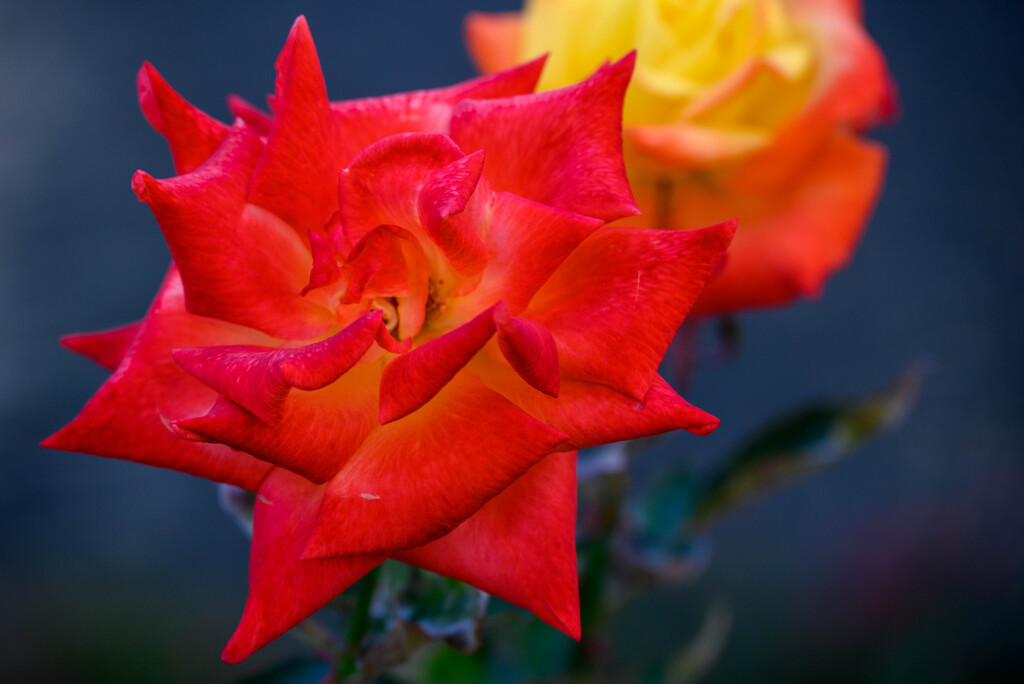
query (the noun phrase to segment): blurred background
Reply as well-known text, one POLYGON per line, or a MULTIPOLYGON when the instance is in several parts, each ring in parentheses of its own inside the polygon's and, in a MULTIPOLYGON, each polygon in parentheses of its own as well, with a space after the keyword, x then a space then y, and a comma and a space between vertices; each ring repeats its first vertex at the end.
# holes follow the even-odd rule
MULTIPOLYGON (((733 362, 702 368, 686 398, 724 419, 721 429, 707 438, 678 434, 641 459, 708 466, 764 422, 816 398, 859 395, 886 385, 910 363, 923 361, 929 370, 917 405, 902 428, 871 443, 837 467, 742 510, 711 531, 714 556, 708 572, 694 585, 657 593, 630 608, 616 644, 622 660, 641 660, 691 638, 706 607, 719 598, 733 607, 733 627, 721 661, 706 682, 1024 682, 1024 384, 1022 306, 1024 291, 1024 126, 1024 51, 1018 41, 1024 5, 1011 1, 867 0, 866 24, 888 58, 904 107, 899 123, 872 136, 888 145, 891 159, 887 186, 853 263, 830 282, 821 300, 743 317, 743 348, 733 362)), ((58 348, 60 334, 110 327, 142 316, 170 259, 154 219, 130 191, 131 174, 140 167, 160 178, 173 174, 165 143, 145 122, 136 105, 134 79, 142 60, 150 60, 190 102, 226 120, 225 94, 233 92, 257 103, 274 87, 273 63, 297 14, 307 14, 333 100, 445 85, 474 76, 461 42, 461 19, 471 9, 517 9, 513 0, 437 0, 433 2, 37 2, 0 2, 0 592, 0 679, 22 682, 234 682, 300 650, 287 636, 240 666, 223 666, 218 654, 241 614, 246 591, 247 540, 219 509, 213 484, 186 476, 123 462, 39 449, 36 443, 71 419, 107 375, 97 367, 58 348)))

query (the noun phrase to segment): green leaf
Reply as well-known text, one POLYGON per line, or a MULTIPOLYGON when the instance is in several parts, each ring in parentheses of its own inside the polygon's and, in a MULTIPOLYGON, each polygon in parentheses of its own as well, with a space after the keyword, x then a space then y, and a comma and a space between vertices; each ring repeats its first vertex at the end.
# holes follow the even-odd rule
POLYGON ((469 585, 422 570, 394 562, 383 564, 369 608, 368 623, 361 627, 363 648, 358 659, 358 668, 362 673, 376 674, 411 660, 418 650, 431 643, 443 643, 463 653, 469 653, 478 649, 489 596, 469 585))
POLYGON ((618 559, 641 579, 652 579, 668 582, 692 580, 701 574, 710 560, 710 549, 706 542, 692 539, 688 532, 687 523, 701 493, 699 484, 689 471, 681 471, 659 480, 657 488, 630 499, 628 531, 617 546, 618 559))
POLYGON ((911 366, 888 388, 863 398, 837 401, 826 401, 810 406, 768 426, 724 462, 696 500, 690 522, 692 530, 699 530, 771 490, 806 477, 834 464, 868 440, 897 426, 907 414, 916 399, 922 378, 922 370, 911 366))

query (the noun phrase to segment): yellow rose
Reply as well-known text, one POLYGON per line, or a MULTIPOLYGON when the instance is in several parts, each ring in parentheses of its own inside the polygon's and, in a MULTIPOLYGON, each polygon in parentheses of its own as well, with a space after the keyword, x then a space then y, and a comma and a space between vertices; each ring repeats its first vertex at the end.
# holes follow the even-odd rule
POLYGON ((892 112, 894 97, 883 57, 863 29, 857 0, 527 0, 523 13, 473 14, 466 19, 467 44, 481 69, 488 72, 548 53, 540 88, 555 88, 581 80, 601 63, 637 49, 637 64, 624 109, 626 163, 643 217, 628 222, 649 227, 691 229, 737 217, 741 222, 727 263, 696 305, 699 313, 721 313, 744 308, 782 304, 799 295, 816 295, 829 275, 849 259, 882 183, 885 151, 858 138, 860 130, 892 112))

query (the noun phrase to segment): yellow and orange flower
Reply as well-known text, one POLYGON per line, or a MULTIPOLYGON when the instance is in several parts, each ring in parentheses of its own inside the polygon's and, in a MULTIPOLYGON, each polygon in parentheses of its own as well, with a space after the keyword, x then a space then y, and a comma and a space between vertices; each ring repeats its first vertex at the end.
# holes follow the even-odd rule
POLYGON ((886 151, 859 136, 866 127, 893 114, 895 96, 882 54, 864 31, 859 0, 527 0, 523 13, 471 14, 466 21, 468 47, 481 70, 491 72, 549 53, 540 89, 554 88, 580 80, 602 63, 636 48, 638 64, 625 101, 624 124, 626 161, 633 190, 644 216, 630 219, 631 225, 689 230, 736 217, 740 224, 726 264, 700 297, 694 313, 712 314, 787 303, 796 297, 818 294, 828 276, 849 260, 883 183, 886 151))

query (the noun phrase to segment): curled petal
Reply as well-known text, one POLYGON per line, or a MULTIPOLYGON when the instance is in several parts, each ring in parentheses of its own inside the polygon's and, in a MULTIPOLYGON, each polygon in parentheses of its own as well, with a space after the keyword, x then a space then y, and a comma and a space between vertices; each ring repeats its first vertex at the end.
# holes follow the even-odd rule
POLYGON ((414 235, 401 227, 390 225, 381 225, 365 235, 353 249, 344 268, 349 276, 344 301, 354 303, 372 297, 399 298, 397 310, 399 324, 395 332, 400 339, 409 338, 419 332, 425 318, 425 305, 430 293, 430 267, 414 235))
POLYGON ((342 271, 338 264, 336 256, 337 252, 329 237, 322 235, 318 232, 310 231, 309 236, 310 246, 313 262, 309 282, 299 294, 304 296, 313 290, 327 286, 339 280, 342 276, 342 271))
POLYGON ((134 322, 123 326, 93 333, 82 333, 63 336, 60 340, 61 345, 68 349, 92 360, 105 369, 112 371, 116 369, 141 328, 141 322, 134 322))
POLYGON ((140 107, 151 126, 168 140, 176 170, 180 175, 194 170, 210 157, 227 135, 229 127, 194 107, 172 89, 149 62, 145 62, 137 74, 137 88, 140 107))
POLYGON ((476 225, 461 216, 480 179, 484 162, 483 150, 456 160, 431 174, 419 194, 418 203, 419 222, 429 238, 440 248, 456 270, 466 275, 474 275, 483 270, 487 262, 487 250, 477 231, 476 225))
POLYGON ((541 458, 555 450, 567 437, 543 424, 471 377, 461 373, 429 404, 412 415, 377 429, 328 485, 315 529, 303 557, 312 558, 383 553, 423 545, 451 531, 512 483, 541 458))
POLYGON ((216 346, 172 350, 174 360, 189 373, 210 387, 246 409, 268 425, 280 421, 286 396, 293 387, 304 390, 316 390, 334 382, 359 361, 374 342, 382 322, 381 311, 371 311, 338 333, 322 341, 302 347, 279 349, 250 346, 216 346))
POLYGON ((300 560, 302 549, 307 540, 322 497, 323 489, 286 470, 275 469, 261 485, 256 498, 249 568, 249 592, 241 622, 221 655, 226 663, 238 663, 315 612, 383 561, 383 557, 353 557, 341 559, 300 560))
POLYGON ((339 132, 330 110, 319 60, 305 18, 300 16, 293 26, 285 46, 276 63, 277 75, 274 118, 265 149, 253 174, 249 192, 250 201, 272 212, 297 230, 303 238, 309 230, 321 229, 337 209, 336 179, 343 166, 337 153, 339 132))
POLYGON ((334 322, 334 313, 300 296, 310 269, 310 253, 293 230, 274 216, 245 202, 249 179, 262 147, 258 137, 243 125, 236 125, 212 157, 192 173, 164 180, 155 179, 139 170, 133 179, 133 188, 141 201, 149 205, 159 223, 181 275, 189 311, 252 327, 277 337, 308 339, 324 333, 334 322))
POLYGON ((674 336, 708 278, 721 261, 735 231, 735 222, 701 230, 683 232, 607 227, 596 232, 576 249, 543 287, 523 315, 544 324, 555 337, 562 377, 607 385, 639 401, 643 399, 674 336))
POLYGON ((318 391, 291 392, 283 403, 278 423, 269 425, 222 396, 205 415, 177 421, 171 425, 182 438, 197 442, 219 442, 301 475, 313 482, 322 483, 332 478, 377 426, 377 398, 375 388, 380 376, 379 366, 358 366, 336 382, 318 391))
POLYGON ((488 593, 528 610, 573 639, 580 638, 579 596, 575 536, 576 512, 576 452, 563 452, 547 455, 516 481, 453 531, 428 545, 396 554, 397 559, 470 584, 488 593))
POLYGON ((464 156, 460 149, 447 136, 433 133, 408 133, 385 138, 369 146, 358 155, 340 176, 338 188, 341 204, 341 222, 348 240, 354 244, 379 225, 388 224, 400 226, 408 230, 418 225, 418 200, 419 190, 433 173, 464 156))
POLYGON ((614 64, 601 68, 589 80, 563 89, 499 100, 464 100, 455 106, 451 120, 451 137, 464 151, 487 150, 487 159, 484 175, 496 190, 505 190, 540 203, 608 221, 639 213, 630 192, 622 159, 622 112, 623 100, 635 59, 634 53, 614 64))
POLYGON ((557 349, 552 333, 541 323, 524 318, 517 318, 510 315, 507 306, 501 304, 496 307, 494 316, 497 327, 499 349, 513 370, 529 384, 540 391, 557 398, 559 391, 559 373, 557 349))
POLYGON ((494 311, 493 306, 464 325, 413 350, 394 360, 385 368, 380 385, 380 423, 384 425, 399 419, 420 408, 434 397, 483 347, 495 332, 494 311))

